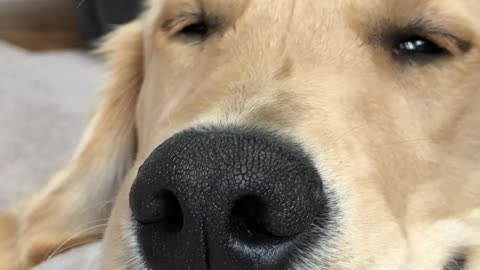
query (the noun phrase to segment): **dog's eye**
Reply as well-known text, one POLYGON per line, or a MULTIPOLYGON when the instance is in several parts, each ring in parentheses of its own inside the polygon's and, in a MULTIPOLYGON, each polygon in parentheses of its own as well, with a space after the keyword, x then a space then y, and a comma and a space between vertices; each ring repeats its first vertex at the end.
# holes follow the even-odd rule
POLYGON ((413 36, 401 39, 395 46, 394 49, 395 54, 402 57, 439 57, 443 56, 450 55, 449 51, 436 43, 428 39, 417 36, 413 36))
POLYGON ((202 21, 200 21, 188 25, 182 28, 178 33, 180 35, 188 38, 197 39, 204 39, 209 33, 209 26, 206 22, 202 21))

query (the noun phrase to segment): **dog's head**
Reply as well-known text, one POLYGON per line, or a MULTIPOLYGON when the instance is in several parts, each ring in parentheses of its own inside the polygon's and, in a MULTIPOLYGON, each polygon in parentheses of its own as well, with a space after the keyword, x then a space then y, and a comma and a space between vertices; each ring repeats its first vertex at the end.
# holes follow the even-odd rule
POLYGON ((128 99, 135 126, 135 164, 119 194, 106 236, 106 264, 109 269, 214 269, 317 269, 359 270, 364 269, 414 269, 418 270, 473 269, 480 267, 480 71, 480 2, 473 0, 450 1, 446 0, 317 1, 291 0, 287 1, 153 0, 142 18, 118 30, 107 45, 117 70, 116 75, 132 92, 118 94, 112 101, 128 99))

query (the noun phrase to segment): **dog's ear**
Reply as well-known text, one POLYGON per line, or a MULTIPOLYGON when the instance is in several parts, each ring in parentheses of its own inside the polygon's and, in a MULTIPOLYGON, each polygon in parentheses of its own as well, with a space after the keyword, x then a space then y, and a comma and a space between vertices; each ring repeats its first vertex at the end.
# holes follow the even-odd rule
POLYGON ((0 214, 0 269, 9 269, 14 270, 18 269, 18 262, 15 251, 15 245, 16 245, 14 236, 17 234, 17 226, 16 217, 12 215, 6 214, 0 214))
MULTIPOLYGON (((117 29, 106 41, 99 51, 106 55, 110 75, 97 110, 90 122, 74 158, 65 168, 58 172, 44 189, 30 198, 18 208, 16 219, 10 221, 19 224, 16 242, 21 269, 28 268, 70 248, 96 240, 102 237, 116 194, 127 172, 133 164, 136 148, 135 111, 137 100, 143 79, 143 43, 142 22, 136 21, 117 29)), ((0 232, 5 225, 0 222, 0 232)), ((1 244, 6 239, 0 239, 1 244)))

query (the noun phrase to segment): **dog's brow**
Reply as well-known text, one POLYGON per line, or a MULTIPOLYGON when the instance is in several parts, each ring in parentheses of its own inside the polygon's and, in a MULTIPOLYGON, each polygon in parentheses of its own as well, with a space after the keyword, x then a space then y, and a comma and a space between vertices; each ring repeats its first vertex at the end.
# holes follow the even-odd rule
POLYGON ((187 23, 187 22, 191 22, 197 20, 203 16, 202 12, 198 10, 192 10, 194 11, 189 11, 180 13, 180 14, 166 20, 162 25, 162 29, 166 31, 168 31, 172 29, 177 25, 187 23))
POLYGON ((471 49, 472 45, 469 41, 463 39, 451 33, 456 31, 453 29, 449 29, 449 27, 435 21, 427 17, 423 17, 413 21, 404 28, 405 31, 409 32, 409 31, 413 32, 422 33, 430 35, 438 35, 448 39, 454 43, 463 53, 467 53, 471 49))

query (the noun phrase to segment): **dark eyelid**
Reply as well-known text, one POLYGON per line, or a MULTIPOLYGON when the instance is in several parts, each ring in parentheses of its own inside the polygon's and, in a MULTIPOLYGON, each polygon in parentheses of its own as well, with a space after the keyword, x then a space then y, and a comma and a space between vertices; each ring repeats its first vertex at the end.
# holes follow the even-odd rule
POLYGON ((428 32, 425 32, 429 35, 438 35, 448 39, 454 43, 460 50, 460 51, 464 53, 468 53, 470 50, 472 46, 473 45, 469 42, 461 39, 449 33, 445 32, 437 32, 432 31, 428 32))
POLYGON ((462 53, 467 53, 472 47, 471 43, 451 33, 456 31, 447 29, 440 25, 428 19, 422 18, 416 20, 404 27, 400 28, 400 32, 406 33, 410 33, 419 35, 434 36, 441 36, 449 40, 459 48, 462 53))
POLYGON ((164 31, 169 31, 173 30, 176 26, 187 23, 198 21, 205 16, 204 15, 201 11, 190 11, 188 12, 184 12, 178 15, 164 21, 161 27, 164 31))

